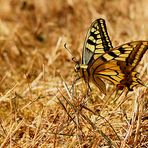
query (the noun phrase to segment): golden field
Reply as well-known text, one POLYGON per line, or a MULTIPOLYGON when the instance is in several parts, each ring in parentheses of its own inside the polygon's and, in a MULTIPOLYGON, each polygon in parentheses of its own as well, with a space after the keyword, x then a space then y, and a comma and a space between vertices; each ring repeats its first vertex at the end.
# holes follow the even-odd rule
MULTIPOLYGON (((55 1, 41 0, 6 0, 4 1, 0 0, 0 144, 2 148, 8 147, 19 148, 45 147, 66 148, 84 147, 85 148, 100 148, 115 147, 128 148, 132 147, 137 148, 141 147, 144 148, 148 147, 148 92, 146 87, 142 86, 135 87, 133 91, 128 93, 124 92, 119 98, 115 99, 115 86, 106 83, 108 92, 106 96, 101 93, 94 85, 91 85, 92 90, 88 96, 86 92, 86 86, 83 80, 78 81, 75 85, 74 90, 70 88, 76 76, 74 69, 75 64, 72 60, 72 57, 64 46, 65 43, 75 57, 80 60, 81 58, 83 45, 87 31, 92 21, 98 18, 105 18, 108 31, 114 47, 130 41, 139 40, 148 40, 148 6, 146 0, 95 0, 97 1, 89 0, 59 0, 55 1)), ((147 85, 148 75, 147 56, 146 52, 137 68, 140 73, 139 77, 141 78, 145 85, 147 85)))

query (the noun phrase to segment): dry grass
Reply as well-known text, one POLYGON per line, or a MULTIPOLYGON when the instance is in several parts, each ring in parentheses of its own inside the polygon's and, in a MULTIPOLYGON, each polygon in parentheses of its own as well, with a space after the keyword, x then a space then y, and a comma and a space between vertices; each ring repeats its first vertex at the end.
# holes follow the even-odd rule
MULTIPOLYGON (((8 0, 2 1, 0 1, 0 141, 1 147, 67 147, 71 148, 76 147, 144 147, 148 147, 148 93, 145 87, 140 86, 126 96, 126 91, 114 102, 114 94, 111 94, 114 89, 112 85, 107 85, 108 92, 107 96, 102 95, 97 88, 93 86, 93 90, 89 96, 86 95, 86 91, 84 83, 79 81, 75 87, 74 95, 70 92, 70 88, 75 76, 74 71, 74 65, 69 54, 64 48, 64 43, 66 43, 76 57, 80 58, 85 35, 90 24, 94 19, 102 17, 106 20, 108 30, 114 46, 134 40, 148 40, 148 6, 146 0, 136 1, 138 0, 99 0, 95 1, 89 0, 59 0, 55 1, 39 0, 38 1, 32 0, 8 0)), ((147 75, 148 71, 146 53, 141 62, 138 69, 141 78, 146 84, 148 79, 147 75)))

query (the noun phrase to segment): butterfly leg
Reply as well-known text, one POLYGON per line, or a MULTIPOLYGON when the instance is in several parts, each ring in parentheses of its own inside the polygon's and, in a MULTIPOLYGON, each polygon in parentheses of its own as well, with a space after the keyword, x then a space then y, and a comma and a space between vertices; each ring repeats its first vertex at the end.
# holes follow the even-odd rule
POLYGON ((120 97, 123 93, 124 91, 125 90, 121 90, 120 94, 119 91, 119 89, 116 89, 114 98, 113 102, 115 103, 120 97))
POLYGON ((72 82, 72 86, 70 90, 72 94, 73 97, 74 95, 74 89, 76 82, 82 77, 78 77, 72 82))
POLYGON ((125 93, 125 98, 127 96, 128 92, 124 85, 119 84, 118 86, 117 84, 115 95, 114 99, 115 98, 113 102, 115 102, 120 98, 123 93, 125 93), (119 91, 119 90, 121 90, 120 94, 119 91))
POLYGON ((87 94, 89 97, 91 90, 92 92, 92 90, 89 83, 87 83, 87 94))

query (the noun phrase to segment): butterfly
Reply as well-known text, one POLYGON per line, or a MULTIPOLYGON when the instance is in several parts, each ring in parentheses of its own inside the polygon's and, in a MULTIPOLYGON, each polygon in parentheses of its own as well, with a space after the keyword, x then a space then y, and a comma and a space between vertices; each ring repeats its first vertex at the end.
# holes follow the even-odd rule
POLYGON ((111 41, 108 34, 106 25, 104 19, 101 18, 94 21, 89 28, 84 44, 82 54, 82 61, 81 63, 77 61, 77 63, 75 67, 76 72, 79 72, 81 76, 88 85, 90 89, 89 83, 92 82, 99 88, 102 93, 106 94, 106 85, 104 81, 104 79, 109 81, 115 85, 116 85, 117 90, 122 90, 126 88, 130 91, 132 91, 134 86, 139 85, 137 84, 142 84, 142 82, 138 77, 138 73, 136 70, 136 68, 138 64, 147 50, 148 48, 148 41, 135 41, 127 43, 124 44, 117 47, 113 48, 111 41))

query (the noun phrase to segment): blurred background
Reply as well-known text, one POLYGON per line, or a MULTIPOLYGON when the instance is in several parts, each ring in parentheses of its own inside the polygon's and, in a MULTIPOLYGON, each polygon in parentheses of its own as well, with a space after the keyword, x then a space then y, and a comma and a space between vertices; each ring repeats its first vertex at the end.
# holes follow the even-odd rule
MULTIPOLYGON (((51 138, 45 136, 45 131, 54 132, 49 127, 50 123, 54 128, 61 124, 60 116, 64 119, 61 115, 63 112, 58 110, 57 103, 55 106, 55 95, 63 86, 61 80, 61 75, 69 86, 74 79, 74 64, 68 51, 63 47, 66 42, 67 47, 71 49, 72 53, 77 59, 81 59, 81 55, 84 42, 87 31, 91 23, 96 19, 101 18, 105 19, 109 35, 114 47, 130 41, 139 40, 148 40, 148 5, 147 0, 82 0, 58 0, 54 1, 50 0, 0 0, 0 117, 1 129, 0 142, 3 147, 12 146, 18 147, 37 146, 41 145, 42 142, 52 147, 54 142, 54 147, 63 145, 60 138, 57 144, 53 134, 51 138), (43 127, 44 133, 39 145, 37 136, 39 132, 39 127, 43 127), (42 117, 44 121, 38 120, 36 117, 42 117), (32 143, 28 143, 31 139, 32 143)), ((132 102, 127 102, 128 106, 125 105, 129 116, 131 115, 132 106, 128 105, 132 102)), ((141 66, 140 71, 142 71, 143 80, 146 81, 146 68, 143 70, 141 66)), ((147 64, 146 54, 141 62, 147 64)), ((124 132, 118 129, 122 133, 120 133, 124 138, 124 132)), ((67 144, 74 140, 66 140, 67 144)), ((82 141, 85 142, 90 146, 88 141, 82 141)), ((125 119, 123 124, 127 125, 125 119)), ((128 144, 132 144, 132 139, 128 144)))

